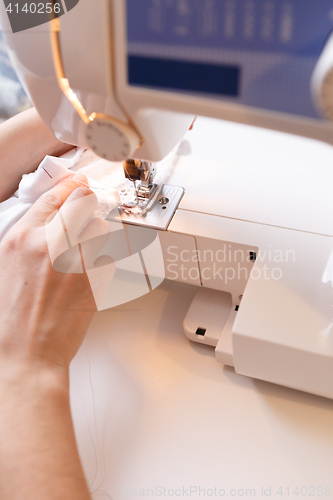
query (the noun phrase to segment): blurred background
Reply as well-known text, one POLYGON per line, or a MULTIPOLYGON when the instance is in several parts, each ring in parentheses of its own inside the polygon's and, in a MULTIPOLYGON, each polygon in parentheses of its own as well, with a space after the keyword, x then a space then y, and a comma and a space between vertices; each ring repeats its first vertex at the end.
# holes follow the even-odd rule
POLYGON ((2 31, 0 26, 0 123, 12 116, 32 106, 17 77, 7 53, 5 41, 4 42, 2 31))

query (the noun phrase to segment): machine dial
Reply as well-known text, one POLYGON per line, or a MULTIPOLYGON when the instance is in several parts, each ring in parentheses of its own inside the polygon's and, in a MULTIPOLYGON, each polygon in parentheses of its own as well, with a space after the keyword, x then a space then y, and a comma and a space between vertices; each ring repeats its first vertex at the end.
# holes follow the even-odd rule
POLYGON ((333 35, 331 35, 318 61, 313 74, 312 83, 312 91, 315 102, 322 113, 331 120, 333 120, 333 35))
POLYGON ((122 161, 132 156, 134 152, 140 144, 140 138, 134 129, 130 126, 118 120, 102 114, 93 114, 90 118, 91 122, 87 125, 86 132, 86 138, 88 146, 91 149, 99 156, 109 161, 117 162, 122 161))

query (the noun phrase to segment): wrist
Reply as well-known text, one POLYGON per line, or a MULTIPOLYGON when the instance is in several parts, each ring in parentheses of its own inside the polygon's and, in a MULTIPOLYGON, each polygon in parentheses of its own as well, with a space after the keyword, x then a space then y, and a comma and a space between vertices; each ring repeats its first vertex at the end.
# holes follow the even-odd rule
POLYGON ((8 360, 0 362, 0 400, 6 395, 12 398, 29 398, 38 393, 42 395, 47 394, 57 395, 69 398, 69 370, 55 365, 48 364, 43 361, 36 360, 32 362, 23 361, 14 363, 8 360))

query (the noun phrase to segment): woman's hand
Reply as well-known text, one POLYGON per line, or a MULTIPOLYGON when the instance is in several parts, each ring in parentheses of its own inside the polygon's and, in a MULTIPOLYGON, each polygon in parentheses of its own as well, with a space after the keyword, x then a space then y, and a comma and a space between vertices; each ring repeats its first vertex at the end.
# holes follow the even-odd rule
MULTIPOLYGON (((67 375, 70 362, 81 344, 96 310, 96 306, 87 275, 81 267, 81 272, 76 270, 77 274, 70 273, 70 267, 59 269, 59 259, 52 265, 50 255, 50 246, 61 246, 65 233, 73 239, 73 229, 76 236, 89 219, 97 205, 97 198, 82 182, 88 182, 84 176, 75 176, 75 180, 66 179, 40 198, 19 222, 9 231, 0 245, 0 376, 24 366, 32 370, 47 368, 55 368, 67 375), (67 227, 63 231, 62 223, 58 219, 61 213, 67 227)), ((86 244, 88 240, 95 241, 90 250, 90 260, 94 260, 109 237, 109 226, 103 219, 94 219, 84 229, 86 244)), ((70 253, 68 258, 75 261, 70 253)), ((77 246, 77 255, 81 255, 77 246)))
MULTIPOLYGON (((19 222, 9 231, 0 245, 0 468, 0 496, 2 500, 64 500, 89 500, 90 498, 77 450, 69 403, 69 365, 81 344, 96 310, 95 302, 86 270, 94 269, 93 274, 96 278, 96 257, 110 236, 109 226, 104 220, 95 218, 89 222, 97 204, 97 198, 82 182, 87 182, 84 176, 76 176, 60 183, 53 189, 41 197, 19 222), (74 262, 78 255, 82 257, 79 262, 74 262)), ((101 274, 105 275, 106 260, 102 258, 101 274)), ((108 266, 109 279, 113 264, 108 266)))

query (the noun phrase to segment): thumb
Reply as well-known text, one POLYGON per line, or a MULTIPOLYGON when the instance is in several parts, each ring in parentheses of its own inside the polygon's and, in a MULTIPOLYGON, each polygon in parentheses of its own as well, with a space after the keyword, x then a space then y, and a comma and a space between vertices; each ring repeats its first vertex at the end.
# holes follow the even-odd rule
POLYGON ((24 223, 34 227, 44 226, 48 218, 59 210, 74 190, 81 187, 81 196, 88 194, 92 194, 88 187, 88 181, 85 175, 80 174, 72 175, 58 183, 56 186, 42 195, 29 210, 21 220, 24 219, 24 223), (82 186, 87 186, 86 193, 82 188, 82 186))

